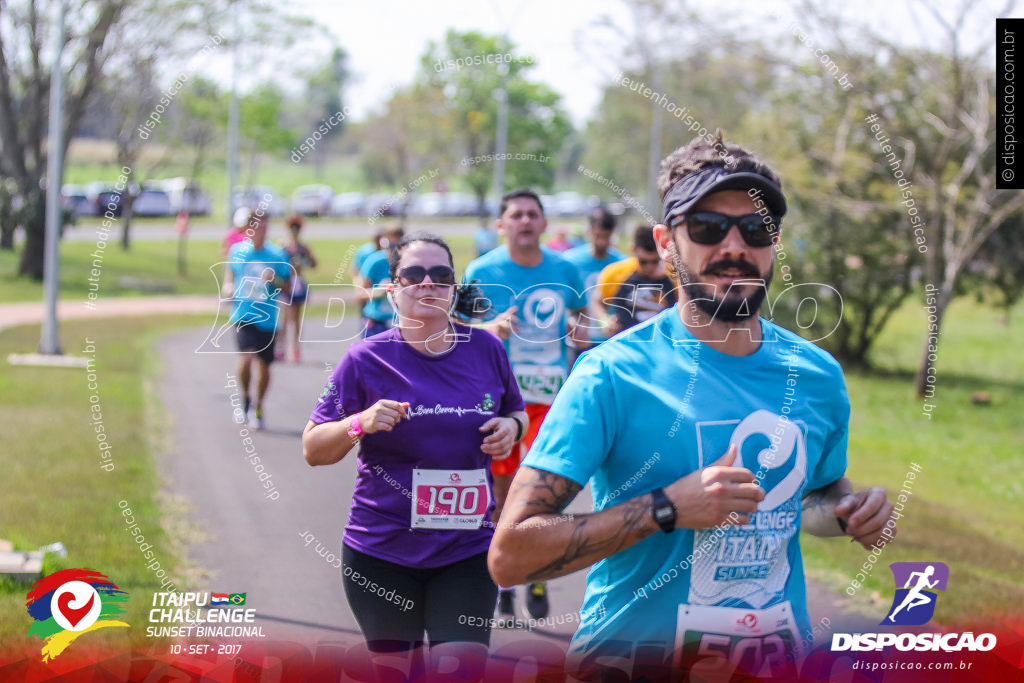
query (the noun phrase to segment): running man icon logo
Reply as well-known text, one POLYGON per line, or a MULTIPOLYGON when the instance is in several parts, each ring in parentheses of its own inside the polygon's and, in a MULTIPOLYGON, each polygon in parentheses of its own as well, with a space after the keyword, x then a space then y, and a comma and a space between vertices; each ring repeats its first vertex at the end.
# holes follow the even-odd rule
POLYGON ((922 625, 931 620, 934 614, 937 597, 935 590, 945 591, 949 575, 949 569, 946 564, 939 562, 900 562, 890 564, 897 590, 890 610, 881 625, 922 625))

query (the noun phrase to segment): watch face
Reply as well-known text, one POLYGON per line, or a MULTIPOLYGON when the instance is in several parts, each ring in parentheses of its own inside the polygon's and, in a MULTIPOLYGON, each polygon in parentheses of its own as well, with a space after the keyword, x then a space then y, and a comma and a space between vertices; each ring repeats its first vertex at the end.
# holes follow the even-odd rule
POLYGON ((667 507, 661 507, 655 510, 655 514, 658 521, 668 521, 673 517, 671 508, 667 507))

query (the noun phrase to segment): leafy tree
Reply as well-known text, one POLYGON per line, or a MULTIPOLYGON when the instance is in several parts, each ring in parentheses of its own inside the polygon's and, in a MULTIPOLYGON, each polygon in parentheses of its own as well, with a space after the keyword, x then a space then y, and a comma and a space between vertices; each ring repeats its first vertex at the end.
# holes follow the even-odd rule
POLYGON ((1003 323, 1008 326, 1011 310, 1024 294, 1024 216, 1016 214, 992 233, 979 250, 974 261, 967 267, 963 284, 964 291, 973 293, 977 300, 1000 307, 1003 311, 1003 323))
MULTIPOLYGON (((847 365, 867 365, 871 346, 892 315, 911 293, 915 275, 923 260, 915 245, 913 227, 899 202, 900 190, 865 118, 864 102, 835 86, 832 75, 811 64, 781 79, 772 92, 770 106, 764 111, 748 115, 744 126, 751 146, 773 162, 782 176, 791 211, 783 221, 782 242, 786 258, 777 260, 775 295, 780 295, 791 285, 816 282, 834 289, 838 296, 823 288, 817 292, 817 317, 806 331, 815 338, 828 334, 820 342, 847 365)), ((781 296, 782 310, 773 312, 779 322, 800 332, 799 324, 808 324, 807 314, 798 325, 795 309, 802 297, 781 296)), ((854 73, 860 75, 875 70, 869 54, 843 53, 843 64, 860 66, 854 73)), ((885 70, 873 87, 890 92, 904 85, 904 76, 885 70)))
MULTIPOLYGON (((332 51, 327 64, 310 76, 307 83, 305 100, 309 105, 309 110, 304 119, 304 130, 315 131, 320 130, 324 123, 333 117, 338 123, 326 129, 312 154, 316 167, 317 177, 322 177, 324 164, 332 142, 341 137, 347 125, 347 118, 343 118, 345 110, 344 90, 350 77, 347 62, 347 53, 343 48, 335 46, 332 51)), ((300 133, 300 137, 304 140, 306 133, 300 133)))
POLYGON ((857 26, 857 21, 837 15, 832 7, 811 12, 807 17, 826 30, 859 31, 858 41, 873 58, 870 70, 858 75, 856 81, 867 110, 881 117, 887 136, 898 143, 903 152, 899 159, 903 173, 913 180, 913 205, 906 205, 907 212, 915 208, 923 220, 924 245, 923 284, 935 288, 935 311, 934 335, 926 329, 921 358, 914 381, 918 397, 924 397, 937 355, 928 348, 942 326, 944 314, 957 291, 957 280, 992 234, 1024 209, 1024 193, 999 191, 995 187, 995 115, 994 74, 989 61, 991 40, 977 40, 971 29, 976 24, 991 25, 987 8, 971 0, 962 0, 954 6, 939 8, 926 3, 916 5, 925 34, 938 38, 939 48, 913 48, 898 44, 877 31, 857 26), (876 84, 890 73, 901 77, 884 88, 876 84))
POLYGON ((45 144, 49 105, 50 74, 53 56, 50 52, 54 29, 50 17, 32 0, 3 0, 0 4, 0 148, 0 175, 13 179, 25 207, 22 223, 27 238, 19 263, 19 274, 42 280, 45 239, 45 172, 48 152, 66 155, 67 147, 83 113, 87 99, 98 82, 111 51, 112 35, 121 24, 129 0, 87 0, 69 7, 66 19, 64 63, 68 65, 65 88, 64 149, 47 151, 45 144))
POLYGON ((250 151, 249 174, 249 184, 255 184, 258 174, 260 152, 274 153, 289 149, 296 136, 296 132, 282 125, 284 111, 286 106, 284 95, 278 85, 269 84, 258 87, 239 99, 239 134, 246 139, 250 151))
POLYGON ((448 113, 448 104, 442 91, 422 84, 416 84, 397 90, 387 102, 381 114, 369 117, 363 125, 359 136, 362 140, 362 167, 370 186, 409 186, 426 171, 441 167, 449 167, 453 164, 452 151, 449 141, 454 137, 453 127, 454 123, 448 113))
MULTIPOLYGON (((765 111, 769 103, 769 94, 775 85, 769 65, 750 44, 741 50, 720 55, 717 50, 679 57, 658 66, 662 88, 656 88, 656 76, 651 66, 616 73, 609 85, 605 86, 601 101, 585 132, 586 149, 582 162, 584 166, 636 192, 646 187, 652 118, 658 108, 662 118, 660 159, 675 149, 690 142, 702 129, 712 136, 719 127, 736 140, 741 139, 741 126, 747 111, 765 111)), ((650 207, 656 218, 660 218, 660 207, 650 207)))
POLYGON ((176 115, 170 123, 170 138, 193 150, 190 176, 197 179, 201 174, 208 158, 210 146, 222 138, 227 127, 228 96, 214 81, 200 76, 190 79, 176 99, 176 115))
POLYGON ((514 44, 500 37, 484 35, 473 31, 462 33, 450 30, 441 44, 431 43, 422 58, 418 86, 433 93, 428 101, 439 106, 433 109, 440 146, 448 145, 462 155, 457 162, 451 156, 447 170, 464 172, 466 181, 482 205, 492 181, 493 167, 490 163, 469 163, 495 153, 498 110, 496 94, 503 85, 509 99, 507 154, 535 155, 532 160, 506 160, 506 185, 548 188, 553 184, 560 154, 571 129, 568 117, 561 105, 561 95, 544 84, 531 81, 526 76, 535 63, 532 58, 518 54, 514 44))

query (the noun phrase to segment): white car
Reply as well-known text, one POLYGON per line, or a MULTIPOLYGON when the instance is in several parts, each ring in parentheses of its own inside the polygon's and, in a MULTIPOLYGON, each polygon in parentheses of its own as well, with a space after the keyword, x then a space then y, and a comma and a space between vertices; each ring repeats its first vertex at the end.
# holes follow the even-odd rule
POLYGON ((331 204, 331 211, 332 215, 341 216, 360 216, 366 201, 366 197, 360 192, 347 192, 334 195, 331 204))
POLYGON ((476 196, 470 193, 456 192, 447 193, 445 200, 445 214, 449 216, 474 216, 479 214, 479 202, 476 196))
POLYGON ((445 197, 442 193, 434 192, 415 195, 407 209, 408 216, 425 217, 436 217, 445 215, 445 197))
POLYGON ((169 216, 173 214, 170 198, 166 192, 158 187, 144 186, 132 204, 132 210, 133 214, 141 217, 152 216, 169 216))
POLYGON ((204 216, 209 215, 211 208, 211 202, 208 194, 195 182, 183 177, 178 177, 165 180, 154 183, 167 193, 171 203, 172 213, 176 214, 183 209, 193 216, 204 216))
POLYGON ((266 206, 266 213, 271 216, 284 216, 286 211, 285 201, 276 196, 273 190, 266 186, 249 186, 243 187, 235 186, 232 195, 232 213, 241 208, 255 209, 263 202, 266 206))
POLYGON ((334 194, 333 189, 325 185, 308 185, 296 188, 291 198, 291 209, 294 214, 324 216, 331 214, 332 201, 334 194))
MULTIPOLYGON (((551 209, 546 211, 549 215, 556 216, 578 216, 583 215, 587 212, 588 206, 588 201, 580 194, 576 192, 566 191, 556 193, 553 198, 551 209)), ((544 208, 548 209, 546 203, 544 208)))

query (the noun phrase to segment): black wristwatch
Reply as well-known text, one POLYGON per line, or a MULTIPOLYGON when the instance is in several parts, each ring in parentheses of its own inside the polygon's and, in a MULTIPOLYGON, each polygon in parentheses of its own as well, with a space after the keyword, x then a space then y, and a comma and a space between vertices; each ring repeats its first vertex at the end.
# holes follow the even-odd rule
POLYGON ((665 533, 670 533, 674 531, 677 517, 677 511, 674 505, 665 494, 662 488, 657 488, 651 492, 652 500, 652 515, 655 521, 665 533))

